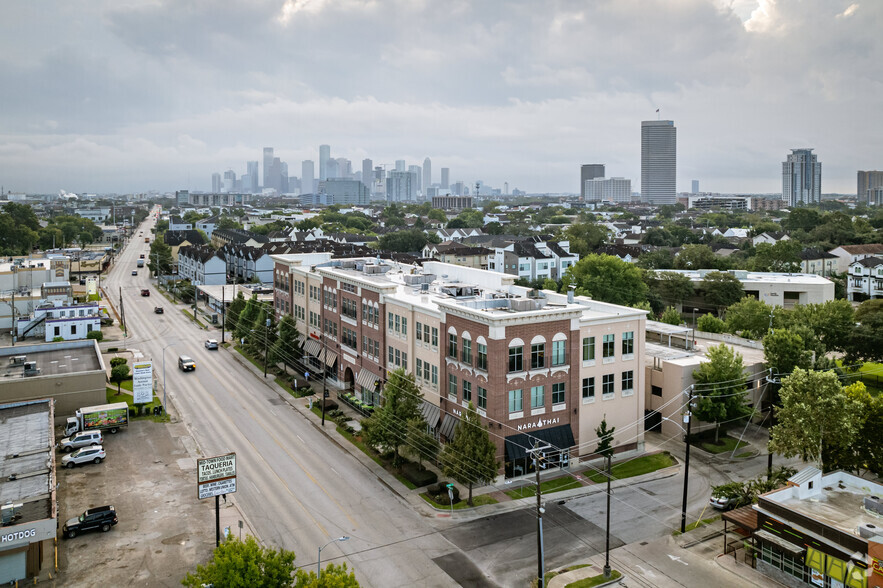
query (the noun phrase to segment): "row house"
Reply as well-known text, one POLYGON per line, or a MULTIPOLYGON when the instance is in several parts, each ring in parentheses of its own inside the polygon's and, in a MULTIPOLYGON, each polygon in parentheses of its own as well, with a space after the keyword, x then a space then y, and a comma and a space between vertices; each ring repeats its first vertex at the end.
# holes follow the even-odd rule
POLYGON ((207 245, 193 246, 182 246, 178 251, 178 278, 189 280, 196 285, 223 285, 227 283, 226 276, 226 261, 222 253, 216 251, 207 245))
POLYGON ((849 266, 849 272, 847 284, 847 291, 848 299, 852 301, 861 301, 869 299, 883 298, 883 257, 872 256, 860 259, 849 266))
POLYGON ((169 218, 169 224, 168 231, 186 231, 193 230, 194 228, 192 223, 186 222, 181 218, 172 214, 169 218))
POLYGON ((495 247, 493 254, 489 257, 488 266, 489 270, 515 275, 522 279, 533 281, 550 279, 555 280, 561 279, 568 269, 578 261, 579 257, 569 251, 569 241, 537 241, 533 239, 528 239, 511 242, 500 247, 495 247))
POLYGON ((490 255, 494 254, 493 250, 484 247, 468 245, 452 241, 448 241, 436 244, 428 243, 422 251, 422 256, 427 259, 434 259, 447 263, 482 269, 488 269, 488 260, 490 255))
POLYGON ((211 238, 211 244, 217 249, 229 244, 255 247, 270 241, 267 236, 239 229, 224 229, 216 228, 213 232, 211 238))
POLYGON ((801 273, 815 274, 824 277, 830 276, 837 271, 838 257, 821 249, 815 248, 804 248, 799 255, 800 259, 800 269, 801 273))
POLYGON ((176 267, 178 263, 178 255, 181 248, 187 246, 202 245, 205 243, 201 234, 197 230, 168 230, 163 233, 163 240, 166 245, 170 247, 173 267, 176 267))
POLYGON ((275 255, 274 276, 276 316, 292 315, 305 338, 304 352, 313 369, 324 370, 329 383, 354 396, 361 405, 378 405, 390 372, 400 368, 413 375, 424 396, 423 413, 429 429, 443 442, 454 438, 465 408, 471 401, 488 427, 506 476, 517 476, 532 471, 526 451, 535 444, 551 444, 550 460, 564 465, 593 455, 598 442, 594 430, 605 416, 609 425, 616 427, 615 450, 635 453, 643 449, 643 387, 644 311, 597 302, 587 298, 514 286, 515 276, 426 260, 422 267, 371 257, 306 261, 293 255, 275 255))
POLYGON ((883 257, 883 244, 877 243, 872 244, 850 245, 845 245, 837 247, 828 252, 838 258, 836 271, 839 273, 845 273, 849 271, 849 267, 857 261, 865 258, 874 256, 883 257))

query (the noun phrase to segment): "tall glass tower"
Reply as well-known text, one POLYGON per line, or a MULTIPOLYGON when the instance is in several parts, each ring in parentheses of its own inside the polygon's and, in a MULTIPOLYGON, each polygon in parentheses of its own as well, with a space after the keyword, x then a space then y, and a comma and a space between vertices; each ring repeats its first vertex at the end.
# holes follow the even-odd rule
POLYGON ((792 153, 787 156, 787 160, 782 164, 783 174, 783 198, 791 207, 821 202, 821 164, 817 159, 817 155, 812 153, 813 149, 807 148, 799 149, 792 149, 792 153))
POLYGON ((676 204, 676 128, 672 120, 659 120, 657 121, 642 121, 641 134, 641 199, 652 204, 676 204))

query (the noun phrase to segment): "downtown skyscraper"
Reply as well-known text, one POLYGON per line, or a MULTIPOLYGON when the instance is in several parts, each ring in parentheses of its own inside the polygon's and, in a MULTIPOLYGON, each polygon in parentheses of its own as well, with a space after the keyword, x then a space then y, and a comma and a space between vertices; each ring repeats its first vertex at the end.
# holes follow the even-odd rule
POLYGON ((821 202, 821 164, 811 148, 792 149, 792 153, 788 155, 786 161, 782 163, 782 198, 791 206, 797 206, 817 203, 821 202))
POLYGON ((676 128, 672 120, 658 120, 656 121, 642 121, 641 132, 641 197, 642 201, 654 204, 675 204, 677 200, 676 196, 676 175, 677 143, 676 128))
POLYGON ((328 178, 328 164, 331 158, 330 153, 330 145, 319 145, 319 180, 323 181, 328 178))

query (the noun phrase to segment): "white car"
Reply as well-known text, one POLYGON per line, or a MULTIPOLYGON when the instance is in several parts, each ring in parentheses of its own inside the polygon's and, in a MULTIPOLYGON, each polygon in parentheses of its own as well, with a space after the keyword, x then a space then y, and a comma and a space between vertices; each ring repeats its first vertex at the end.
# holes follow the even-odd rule
POLYGON ((218 348, 218 341, 214 339, 210 339, 206 340, 204 345, 207 350, 217 350, 218 348))
POLYGON ((101 463, 106 457, 106 453, 102 446, 83 447, 70 454, 63 456, 61 462, 63 467, 72 468, 76 465, 83 464, 91 462, 97 464, 101 463))

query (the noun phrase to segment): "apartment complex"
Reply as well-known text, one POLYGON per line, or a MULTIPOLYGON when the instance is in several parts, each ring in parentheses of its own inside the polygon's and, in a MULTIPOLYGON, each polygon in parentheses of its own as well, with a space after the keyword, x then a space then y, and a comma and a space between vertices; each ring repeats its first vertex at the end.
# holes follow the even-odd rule
POLYGON ((425 262, 422 267, 366 257, 334 260, 312 266, 297 255, 274 255, 275 312, 294 316, 300 333, 305 333, 305 355, 339 388, 353 392, 362 404, 379 404, 388 373, 400 368, 413 375, 424 396, 424 413, 429 429, 444 442, 453 439, 465 406, 472 401, 489 430, 506 477, 528 473, 531 468, 525 450, 536 443, 553 445, 552 460, 565 464, 592 455, 598 441, 594 431, 606 414, 608 425, 616 427, 616 451, 640 451, 643 447, 643 359, 645 312, 577 297, 514 286, 515 276, 439 262, 425 262))

